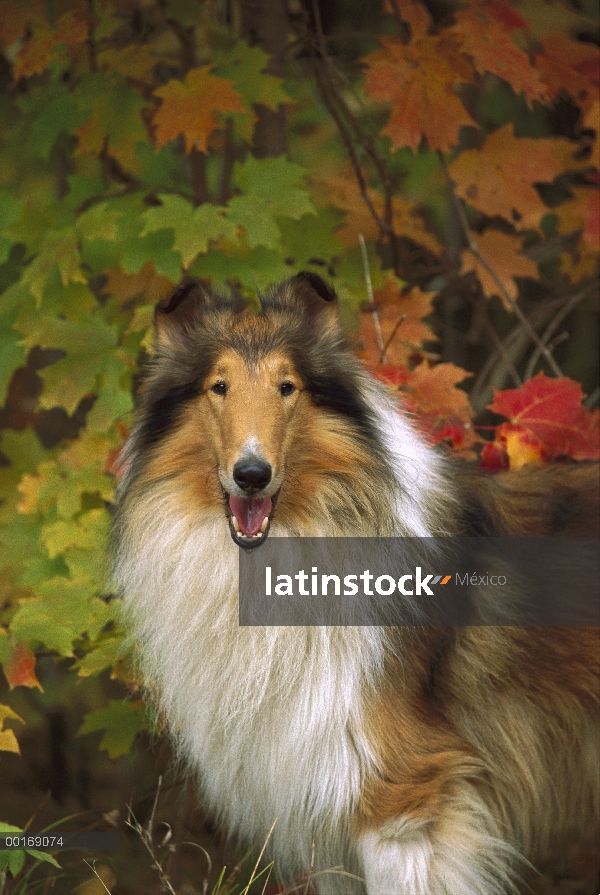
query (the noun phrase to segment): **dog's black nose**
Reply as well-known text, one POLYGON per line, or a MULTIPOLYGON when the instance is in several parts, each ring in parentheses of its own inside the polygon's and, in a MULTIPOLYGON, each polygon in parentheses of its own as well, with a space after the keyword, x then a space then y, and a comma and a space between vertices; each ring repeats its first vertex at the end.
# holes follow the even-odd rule
POLYGON ((271 465, 266 461, 255 458, 245 460, 241 460, 236 463, 233 469, 233 477, 237 485, 244 491, 259 491, 266 487, 271 480, 272 472, 271 465))

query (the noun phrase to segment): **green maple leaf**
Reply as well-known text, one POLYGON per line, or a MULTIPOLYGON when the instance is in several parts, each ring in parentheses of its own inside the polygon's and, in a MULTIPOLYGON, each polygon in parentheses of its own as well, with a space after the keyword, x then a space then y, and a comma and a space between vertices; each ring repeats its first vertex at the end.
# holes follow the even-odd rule
POLYGON ((236 164, 234 171, 234 179, 242 194, 265 204, 271 211, 273 215, 295 218, 299 218, 305 214, 316 214, 305 184, 305 169, 298 165, 290 162, 283 156, 272 158, 257 159, 250 155, 243 164, 236 164))
POLYGON ((113 620, 117 610, 95 595, 95 583, 88 576, 82 575, 75 579, 58 576, 39 582, 35 588, 35 597, 22 600, 11 621, 11 630, 18 640, 28 643, 40 643, 64 656, 73 656, 73 642, 86 635, 95 640, 107 623, 113 620))
POLYGON ((98 315, 89 316, 80 321, 73 321, 45 317, 29 312, 21 315, 16 324, 23 337, 24 344, 28 347, 38 346, 65 350, 66 356, 40 372, 45 387, 40 398, 40 406, 47 408, 63 405, 69 414, 73 413, 84 396, 94 393, 98 387, 102 387, 104 373, 109 378, 114 375, 115 364, 119 362, 113 354, 118 338, 117 326, 110 326, 98 315))
POLYGON ((63 85, 57 78, 48 83, 40 85, 29 85, 26 93, 18 97, 16 104, 27 120, 23 127, 26 140, 28 153, 47 160, 52 148, 61 134, 71 132, 85 122, 87 115, 78 105, 71 93, 67 92, 67 85, 63 85))
POLYGON ((76 668, 80 677, 87 677, 102 672, 105 668, 114 667, 122 657, 124 651, 123 646, 123 638, 120 636, 107 636, 103 635, 97 642, 91 650, 77 663, 76 668))
POLYGON ((24 201, 5 190, 0 190, 0 264, 4 264, 9 256, 14 240, 8 236, 4 235, 4 231, 14 222, 18 220, 21 214, 24 201))
POLYGON ((74 227, 70 226, 57 230, 49 230, 43 238, 39 253, 33 261, 26 269, 22 277, 22 281, 40 305, 48 279, 55 266, 58 268, 63 286, 73 282, 88 285, 80 266, 79 244, 77 233, 74 227))
POLYGON ((230 283, 234 283, 251 297, 253 290, 262 291, 288 277, 295 271, 285 263, 281 251, 260 245, 250 251, 246 245, 231 253, 223 251, 211 251, 207 254, 198 257, 190 273, 194 276, 212 281, 217 287, 225 290, 230 283))
POLYGON ((89 73, 82 79, 74 96, 79 109, 87 114, 85 122, 77 129, 79 144, 75 152, 76 155, 92 154, 98 156, 105 150, 118 161, 125 170, 137 170, 137 158, 136 153, 138 144, 150 144, 142 115, 147 103, 137 90, 130 86, 124 77, 114 71, 107 74, 89 73))
POLYGON ((280 231, 271 208, 255 196, 242 195, 233 198, 228 205, 228 219, 235 224, 243 226, 250 247, 265 246, 271 248, 278 248, 280 241, 280 231))
POLYGON ((78 736, 102 730, 106 731, 100 743, 100 748, 105 749, 111 758, 115 758, 130 751, 132 744, 138 732, 142 730, 153 730, 155 725, 153 716, 150 710, 142 705, 135 705, 124 701, 111 701, 107 707, 88 713, 85 717, 84 722, 78 732, 78 736))
MULTIPOLYGON (((231 81, 247 109, 251 110, 255 104, 261 104, 276 110, 279 105, 291 101, 283 88, 281 78, 262 72, 269 62, 269 55, 257 47, 251 47, 243 41, 239 41, 230 50, 214 50, 212 56, 215 66, 215 73, 231 81)), ((250 142, 257 115, 252 111, 241 113, 230 113, 237 131, 243 139, 250 142)))
POLYGON ((110 208, 107 202, 101 202, 91 207, 78 216, 76 224, 76 230, 81 239, 89 242, 100 239, 113 241, 117 238, 118 232, 117 222, 123 213, 116 207, 110 208))
POLYGON ((14 330, 12 325, 17 315, 13 314, 0 319, 0 406, 4 405, 11 380, 14 373, 17 369, 25 364, 27 356, 27 352, 18 333, 14 330))
POLYGON ((205 203, 195 208, 192 203, 179 196, 164 194, 159 196, 161 206, 150 209, 143 214, 144 227, 140 236, 162 230, 172 230, 174 234, 173 248, 180 254, 182 266, 187 270, 198 254, 207 252, 210 240, 234 238, 237 226, 225 214, 224 209, 205 203))

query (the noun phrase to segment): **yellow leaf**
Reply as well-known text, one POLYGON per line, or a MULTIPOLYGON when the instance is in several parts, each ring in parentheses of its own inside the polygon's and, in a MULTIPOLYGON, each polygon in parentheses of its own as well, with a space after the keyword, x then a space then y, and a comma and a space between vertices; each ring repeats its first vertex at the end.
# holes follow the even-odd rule
POLYGON ((504 436, 506 444, 506 449, 509 459, 509 465, 511 470, 516 470, 528 463, 537 463, 539 464, 543 462, 543 453, 540 446, 531 442, 526 433, 514 431, 516 432, 509 432, 504 436))
POLYGON ((20 754, 19 744, 13 731, 9 729, 3 730, 5 720, 16 720, 24 724, 23 719, 19 716, 8 706, 0 704, 0 750, 20 754))

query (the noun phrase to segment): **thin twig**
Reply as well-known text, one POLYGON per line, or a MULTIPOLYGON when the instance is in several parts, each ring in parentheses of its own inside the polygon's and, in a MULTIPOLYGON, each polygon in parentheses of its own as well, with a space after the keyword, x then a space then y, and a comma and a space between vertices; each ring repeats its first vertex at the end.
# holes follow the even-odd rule
POLYGON ((393 198, 392 181, 385 162, 377 153, 372 142, 363 131, 335 82, 335 69, 328 53, 322 26, 318 3, 313 0, 313 11, 317 36, 318 49, 322 60, 322 66, 313 50, 312 54, 316 78, 324 103, 337 126, 347 151, 357 179, 361 193, 382 235, 389 239, 392 256, 392 265, 397 271, 398 263, 397 236, 393 228, 393 198), (385 220, 377 213, 367 192, 365 178, 349 131, 339 112, 345 116, 360 146, 370 159, 377 173, 384 191, 385 220))
POLYGON ((451 178, 443 153, 438 149, 437 154, 449 184, 453 203, 455 207, 468 248, 492 278, 498 287, 503 297, 528 334, 530 338, 538 348, 557 377, 562 377, 563 374, 552 355, 533 328, 519 306, 510 295, 502 281, 481 252, 471 233, 461 201, 456 195, 454 188, 454 182, 451 178))
POLYGON ((161 885, 172 895, 177 895, 171 884, 168 875, 158 860, 154 852, 152 840, 152 831, 156 809, 163 777, 159 777, 157 791, 149 821, 145 830, 140 824, 133 812, 130 806, 128 806, 129 816, 133 819, 133 823, 129 820, 125 823, 138 834, 152 860, 152 865, 158 874, 161 885))
POLYGON ((367 291, 370 306, 372 310, 374 319, 378 349, 380 353, 380 357, 385 353, 380 322, 378 312, 375 304, 369 265, 367 250, 365 241, 361 229, 358 234, 360 244, 367 291))
POLYGON ((583 403, 588 409, 592 409, 600 397, 600 387, 596 387, 594 391, 587 397, 583 403))
MULTIPOLYGON (((554 318, 548 325, 541 337, 541 342, 546 345, 559 325, 577 304, 588 296, 592 289, 596 287, 596 283, 591 283, 570 298, 568 302, 562 307, 554 318)), ((533 375, 535 367, 539 359, 541 352, 540 348, 536 347, 528 363, 525 374, 525 380, 530 379, 533 375)))
POLYGON ((108 895, 111 895, 111 892, 97 872, 94 865, 89 862, 84 858, 84 863, 89 867, 101 883, 108 895))
POLYGON ((492 323, 489 318, 481 295, 478 288, 478 309, 485 328, 495 345, 498 353, 501 357, 513 381, 513 383, 517 388, 521 386, 522 382, 510 356, 492 323))
POLYGON ((379 361, 380 364, 384 363, 386 353, 392 342, 399 328, 402 323, 406 318, 406 314, 402 314, 396 323, 390 335, 386 341, 380 354, 379 361))

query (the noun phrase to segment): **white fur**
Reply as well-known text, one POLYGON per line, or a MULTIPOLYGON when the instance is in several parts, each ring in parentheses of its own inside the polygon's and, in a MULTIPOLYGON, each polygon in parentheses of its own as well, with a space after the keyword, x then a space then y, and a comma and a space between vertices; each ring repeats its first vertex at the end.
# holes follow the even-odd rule
POLYGON ((517 892, 514 867, 526 864, 516 851, 506 842, 498 823, 473 786, 463 782, 461 789, 445 807, 443 822, 434 824, 407 822, 401 818, 387 824, 376 832, 365 833, 361 838, 359 850, 369 895, 494 895, 506 895, 517 892))

